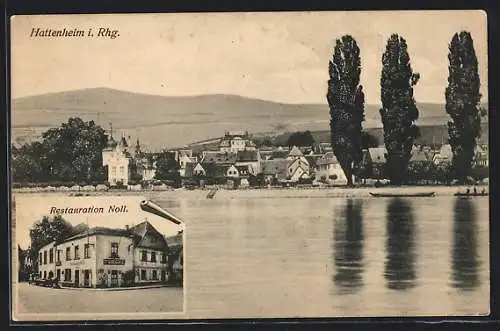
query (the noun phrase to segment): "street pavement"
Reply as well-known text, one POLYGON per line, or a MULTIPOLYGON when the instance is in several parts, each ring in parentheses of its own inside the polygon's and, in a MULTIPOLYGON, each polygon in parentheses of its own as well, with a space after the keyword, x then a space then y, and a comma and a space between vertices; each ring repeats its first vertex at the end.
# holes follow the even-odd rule
POLYGON ((18 313, 47 313, 124 313, 129 312, 148 313, 183 312, 183 289, 175 287, 165 287, 145 289, 131 289, 120 291, 115 291, 84 289, 61 289, 49 288, 23 283, 16 283, 12 293, 16 296, 16 287, 18 298, 18 313))

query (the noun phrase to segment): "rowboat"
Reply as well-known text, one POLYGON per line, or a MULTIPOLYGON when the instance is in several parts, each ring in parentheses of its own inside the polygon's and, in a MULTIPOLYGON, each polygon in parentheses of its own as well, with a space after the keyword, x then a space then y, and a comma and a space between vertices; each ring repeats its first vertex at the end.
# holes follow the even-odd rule
POLYGON ((471 197, 478 196, 486 196, 490 195, 486 192, 482 193, 483 192, 471 193, 464 193, 458 192, 453 195, 455 196, 464 197, 468 197, 471 196, 471 197))
POLYGON ((435 195, 435 192, 427 192, 407 193, 378 193, 370 192, 370 195, 374 197, 430 197, 435 195))

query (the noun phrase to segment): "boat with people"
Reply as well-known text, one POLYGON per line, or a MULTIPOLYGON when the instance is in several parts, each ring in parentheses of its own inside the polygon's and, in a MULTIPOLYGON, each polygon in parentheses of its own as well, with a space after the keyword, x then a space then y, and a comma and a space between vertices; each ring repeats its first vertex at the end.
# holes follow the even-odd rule
POLYGON ((369 192, 371 196, 376 197, 431 197, 435 195, 435 192, 422 192, 402 193, 379 193, 369 192))
POLYGON ((468 189, 464 192, 460 192, 460 191, 455 193, 454 196, 465 197, 485 196, 487 196, 490 194, 484 189, 482 189, 481 192, 478 192, 475 187, 471 192, 469 188, 466 188, 468 189))

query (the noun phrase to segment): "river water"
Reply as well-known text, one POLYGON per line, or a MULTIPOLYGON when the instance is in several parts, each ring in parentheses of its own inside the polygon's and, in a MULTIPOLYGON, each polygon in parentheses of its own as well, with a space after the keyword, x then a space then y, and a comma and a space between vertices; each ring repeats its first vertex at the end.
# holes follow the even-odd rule
POLYGON ((176 199, 165 197, 160 193, 152 193, 149 198, 186 220, 186 267, 187 313, 193 317, 327 317, 347 316, 464 315, 489 313, 489 210, 488 197, 462 198, 440 196, 433 198, 339 198, 315 197, 239 198, 227 195, 210 199, 176 199))
POLYGON ((206 192, 195 191, 180 195, 170 192, 139 192, 186 221, 185 271, 186 316, 193 318, 320 317, 470 315, 489 314, 489 202, 487 197, 461 198, 450 196, 439 196, 432 198, 349 198, 321 196, 278 196, 221 192, 212 200, 205 198, 206 192))

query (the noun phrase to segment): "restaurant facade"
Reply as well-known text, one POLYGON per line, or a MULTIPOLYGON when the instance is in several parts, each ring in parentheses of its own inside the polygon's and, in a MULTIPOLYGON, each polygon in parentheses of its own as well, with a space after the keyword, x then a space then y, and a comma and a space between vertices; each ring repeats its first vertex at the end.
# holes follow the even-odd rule
POLYGON ((93 228, 58 242, 53 242, 46 245, 39 250, 38 276, 42 279, 59 279, 59 285, 77 287, 124 287, 136 285, 161 283, 169 281, 168 247, 165 237, 154 228, 149 222, 145 221, 133 227, 124 229, 113 229, 101 227, 93 228))

